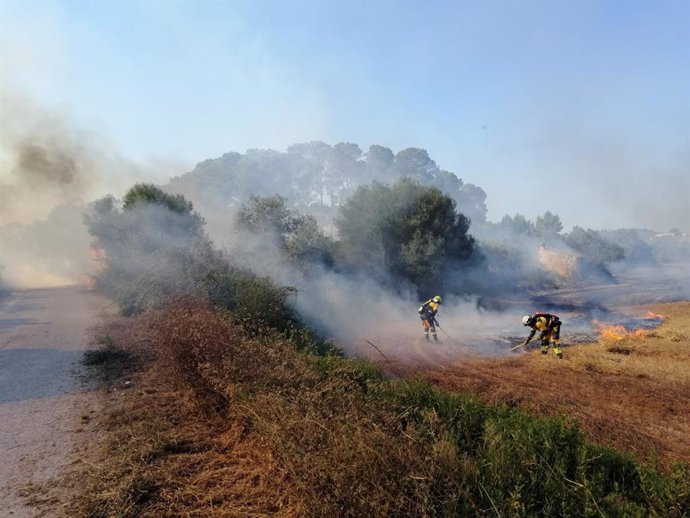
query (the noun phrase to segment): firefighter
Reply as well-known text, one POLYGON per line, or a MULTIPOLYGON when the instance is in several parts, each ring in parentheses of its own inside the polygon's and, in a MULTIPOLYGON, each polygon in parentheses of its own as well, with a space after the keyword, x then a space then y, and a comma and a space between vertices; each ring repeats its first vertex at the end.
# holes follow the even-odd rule
POLYGON ((523 325, 531 328, 531 332, 525 341, 523 345, 527 345, 535 335, 537 331, 540 331, 541 349, 542 354, 547 354, 550 344, 553 348, 554 354, 559 358, 563 358, 561 349, 559 345, 561 322, 558 316, 553 315, 546 313, 536 313, 533 315, 528 315, 522 318, 523 325))
POLYGON ((434 341, 437 342, 439 341, 437 336, 436 327, 438 323, 436 320, 436 315, 440 304, 442 304, 442 298, 437 295, 431 299, 427 300, 423 305, 419 307, 418 312, 422 321, 422 323, 426 340, 429 341, 429 332, 430 330, 434 341))

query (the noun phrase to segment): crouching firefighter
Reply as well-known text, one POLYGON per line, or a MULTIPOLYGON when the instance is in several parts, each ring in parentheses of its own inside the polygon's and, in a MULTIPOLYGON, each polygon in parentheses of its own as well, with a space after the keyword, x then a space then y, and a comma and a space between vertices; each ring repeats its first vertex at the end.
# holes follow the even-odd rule
POLYGON ((440 296, 436 296, 431 299, 427 300, 423 305, 419 307, 418 312, 422 321, 422 323, 426 340, 429 341, 429 332, 430 330, 434 341, 438 342, 436 327, 438 323, 436 320, 436 315, 439 307, 442 302, 442 298, 440 296))
POLYGON ((546 313, 536 313, 533 315, 527 315, 522 320, 523 325, 531 328, 531 332, 525 341, 523 345, 527 345, 535 335, 537 331, 540 331, 541 349, 542 354, 547 354, 550 344, 553 348, 554 354, 559 358, 563 358, 561 349, 559 345, 561 322, 558 316, 553 315, 546 313))

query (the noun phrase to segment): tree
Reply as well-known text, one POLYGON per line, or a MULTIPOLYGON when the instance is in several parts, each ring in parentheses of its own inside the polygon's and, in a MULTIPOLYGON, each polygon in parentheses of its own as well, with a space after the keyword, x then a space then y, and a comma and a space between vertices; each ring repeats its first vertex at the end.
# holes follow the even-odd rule
POLYGON ((301 184, 303 189, 319 197, 319 201, 323 206, 324 202, 323 196, 327 193, 326 161, 333 148, 321 141, 313 141, 308 143, 294 144, 288 148, 288 154, 296 154, 306 159, 309 165, 302 172, 303 175, 301 184))
POLYGON ((556 238, 563 228, 560 218, 549 211, 546 211, 543 216, 537 216, 535 224, 535 229, 538 236, 543 240, 548 241, 556 238))
POLYGON ((474 251, 474 239, 468 233, 469 221, 464 215, 456 213, 454 200, 435 188, 422 186, 409 179, 404 179, 389 187, 376 182, 372 185, 359 187, 353 196, 341 207, 339 217, 336 221, 344 260, 367 270, 385 272, 396 279, 409 281, 421 290, 437 284, 445 267, 451 263, 468 259, 474 251))
POLYGON ((365 157, 367 179, 370 181, 375 180, 383 182, 387 182, 392 180, 391 170, 394 160, 394 154, 389 148, 378 145, 371 145, 365 157))
POLYGON ((438 168, 435 162, 429 157, 428 153, 425 149, 417 148, 407 148, 397 153, 394 160, 393 169, 398 177, 409 177, 416 180, 422 184, 428 184, 433 178, 433 174, 438 168))
POLYGON ((363 179, 364 163, 360 161, 362 154, 361 150, 357 144, 347 143, 342 142, 335 145, 327 155, 325 166, 324 186, 329 196, 331 205, 336 206, 340 205, 342 201, 352 193, 355 187, 363 179))
POLYGON ((295 223, 290 210, 286 207, 286 199, 278 195, 268 197, 252 196, 248 203, 244 204, 240 209, 237 216, 240 226, 253 232, 274 232, 278 234, 283 234, 291 232, 294 230, 295 223))
POLYGON ((229 205, 243 204, 252 196, 272 196, 277 193, 286 198, 289 207, 320 214, 325 219, 330 219, 337 209, 358 186, 373 181, 392 183, 402 178, 409 177, 426 186, 435 186, 455 200, 459 211, 476 223, 486 222, 486 193, 479 187, 465 183, 453 172, 440 169, 425 149, 412 147, 404 149, 395 154, 389 148, 379 145, 371 145, 365 154, 356 143, 340 142, 332 146, 320 141, 292 144, 285 153, 272 150, 249 149, 245 154, 228 153, 219 158, 204 161, 198 164, 193 171, 172 180, 165 190, 184 193, 196 202, 203 204, 204 212, 215 221, 222 218, 229 205))
POLYGON ((433 178, 433 185, 443 192, 448 194, 455 198, 456 193, 460 192, 464 182, 453 173, 445 170, 438 170, 433 178))
POLYGON ((183 193, 189 198, 201 202, 205 212, 224 210, 232 199, 238 195, 237 166, 243 157, 240 153, 232 152, 218 158, 205 160, 197 164, 193 171, 171 179, 169 184, 165 188, 166 192, 174 192, 183 193))
POLYGON ((506 215, 502 218, 498 225, 499 228, 503 228, 514 234, 520 234, 528 236, 532 236, 536 234, 535 226, 524 216, 518 213, 513 217, 506 215))
POLYGON ((238 223, 240 227, 257 234, 269 234, 277 238, 282 249, 288 257, 301 267, 316 263, 332 264, 332 257, 333 243, 323 232, 315 219, 309 215, 305 216, 287 207, 285 198, 277 195, 270 197, 252 197, 248 203, 242 206, 238 214, 238 223))
POLYGON ((463 184, 454 196, 457 204, 458 210, 464 214, 476 223, 484 223, 486 220, 487 208, 486 203, 487 193, 481 188, 472 184, 463 184))
POLYGON ((576 225, 570 233, 564 236, 566 243, 587 258, 596 263, 603 264, 621 260, 626 256, 622 247, 603 238, 599 232, 591 229, 586 230, 576 225))
MULTIPOLYGON (((121 246, 129 246, 136 250, 152 252, 161 249, 168 249, 174 247, 183 247, 202 237, 204 221, 200 215, 194 212, 192 203, 180 194, 168 194, 153 184, 137 183, 123 197, 122 218, 111 218, 111 223, 126 234, 116 241, 121 246)), ((114 207, 112 200, 104 205, 112 211, 114 207)), ((128 253, 125 249, 119 253, 128 253)))
POLYGON ((180 194, 169 194, 153 184, 149 183, 138 183, 133 186, 125 195, 123 199, 123 210, 131 210, 138 206, 149 204, 158 205, 164 207, 173 212, 180 214, 191 213, 193 208, 192 203, 188 201, 180 194))
POLYGON ((655 260, 653 247, 645 240, 640 239, 637 231, 633 229, 625 229, 621 228, 616 230, 600 231, 599 234, 606 240, 619 246, 623 249, 626 260, 633 263, 654 264, 655 260))
POLYGON ((104 252, 107 268, 97 277, 97 287, 118 302, 123 313, 130 314, 159 304, 173 296, 192 293, 199 286, 204 275, 218 260, 203 232, 203 219, 192 211, 192 204, 180 195, 166 193, 152 184, 136 184, 125 194, 121 210, 115 198, 109 196, 92 203, 85 217, 87 228, 94 238, 94 244, 104 252))
POLYGON ((294 180, 301 165, 301 161, 296 160, 294 155, 282 153, 272 150, 252 149, 247 151, 237 167, 236 181, 239 185, 243 200, 251 196, 268 196, 280 192, 288 196, 294 196, 296 190, 294 186, 294 180))

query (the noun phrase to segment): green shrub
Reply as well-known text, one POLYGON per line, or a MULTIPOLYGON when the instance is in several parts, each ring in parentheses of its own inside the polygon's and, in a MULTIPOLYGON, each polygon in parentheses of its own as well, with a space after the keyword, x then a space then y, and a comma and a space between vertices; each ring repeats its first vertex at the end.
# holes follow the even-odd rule
POLYGON ((277 287, 269 278, 257 276, 248 272, 229 269, 210 271, 204 280, 203 286, 207 297, 215 305, 230 310, 237 319, 256 324, 266 325, 272 328, 283 331, 298 324, 299 320, 296 313, 288 304, 288 298, 297 292, 293 287, 277 287))

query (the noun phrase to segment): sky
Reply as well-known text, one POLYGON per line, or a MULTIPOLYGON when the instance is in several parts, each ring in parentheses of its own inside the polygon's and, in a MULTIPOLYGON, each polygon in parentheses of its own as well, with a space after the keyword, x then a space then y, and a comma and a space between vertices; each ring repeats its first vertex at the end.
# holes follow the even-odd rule
POLYGON ((560 216, 566 231, 575 225, 595 229, 635 227, 665 230, 675 226, 690 231, 690 0, 523 0, 519 1, 299 0, 210 1, 206 0, 0 0, 0 91, 5 112, 16 97, 64 117, 73 126, 109 143, 110 151, 134 162, 175 164, 157 174, 174 176, 203 160, 255 148, 285 150, 290 144, 314 140, 388 146, 395 152, 408 147, 424 147, 439 166, 486 190, 490 221, 520 213, 532 219, 548 210, 560 216))

